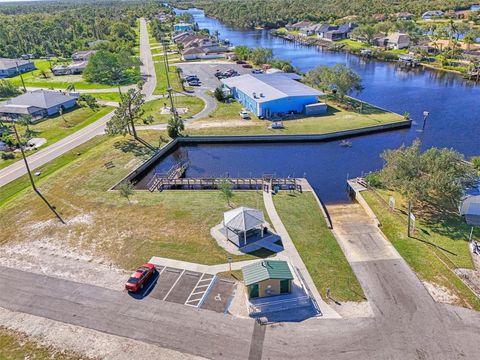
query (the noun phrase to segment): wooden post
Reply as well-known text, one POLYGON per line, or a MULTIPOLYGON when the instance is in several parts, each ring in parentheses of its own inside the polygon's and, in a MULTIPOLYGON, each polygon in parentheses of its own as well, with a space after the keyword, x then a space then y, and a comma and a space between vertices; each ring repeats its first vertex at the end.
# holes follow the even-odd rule
POLYGON ((408 206, 408 237, 411 237, 411 213, 412 205, 411 201, 409 201, 408 206))

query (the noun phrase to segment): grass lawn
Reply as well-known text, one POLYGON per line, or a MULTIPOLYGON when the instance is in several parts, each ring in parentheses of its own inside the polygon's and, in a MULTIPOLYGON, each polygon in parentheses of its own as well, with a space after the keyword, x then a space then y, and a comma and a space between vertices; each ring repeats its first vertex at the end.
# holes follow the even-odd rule
MULTIPOLYGON (((34 137, 44 138, 48 141, 43 147, 48 146, 75 132, 96 121, 114 109, 108 106, 104 106, 94 113, 91 109, 81 107, 67 113, 62 116, 58 115, 54 117, 48 118, 37 124, 30 126, 30 129, 36 131, 34 137)), ((20 154, 16 154, 16 159, 4 160, 0 159, 0 169, 5 167, 22 158, 20 154)), ((18 125, 17 128, 20 133, 25 132, 25 127, 18 125)))
POLYGON ((77 355, 50 347, 45 346, 33 341, 26 336, 20 333, 8 330, 4 328, 0 328, 0 359, 6 359, 4 360, 13 359, 52 359, 59 360, 80 359, 84 359, 87 357, 77 355))
MULTIPOLYGON (((125 137, 108 138, 104 136, 96 138, 69 153, 42 167, 43 174, 37 180, 38 186, 46 197, 54 204, 67 221, 80 217, 84 222, 72 221, 64 226, 56 222, 40 200, 28 186, 27 178, 23 177, 2 188, 0 196, 0 222, 1 244, 19 242, 31 237, 33 227, 37 237, 47 236, 51 239, 79 249, 88 250, 113 262, 126 269, 134 268, 154 255, 206 264, 226 263, 228 254, 211 237, 209 229, 221 221, 224 212, 229 209, 219 191, 171 191, 151 193, 147 191, 137 192, 131 197, 131 205, 115 191, 107 191, 151 154, 136 143, 125 137), (103 164, 113 161, 114 168, 107 169, 103 164), (83 155, 76 156, 77 151, 83 155)), ((252 191, 239 191, 234 193, 233 204, 237 206, 243 205, 263 209, 263 193, 252 191)), ((159 132, 142 132, 141 136, 152 143, 158 140, 159 132)), ((252 255, 233 256, 234 261, 256 258, 252 255)), ((260 257, 271 255, 266 253, 259 253, 260 257)))
POLYGON ((120 95, 118 91, 117 92, 113 92, 91 93, 90 94, 98 100, 120 102, 120 95))
POLYGON ((366 107, 362 113, 344 110, 335 105, 330 102, 328 113, 325 115, 301 118, 293 120, 287 120, 283 122, 285 128, 272 130, 267 128, 272 122, 260 120, 253 116, 249 126, 236 126, 240 120, 239 111, 244 107, 238 103, 231 104, 219 104, 219 107, 208 117, 198 121, 206 121, 221 120, 224 122, 230 120, 235 120, 230 127, 224 126, 187 130, 185 134, 194 135, 246 135, 265 134, 272 135, 295 134, 319 134, 374 126, 402 121, 403 117, 397 114, 370 107, 366 107))
MULTIPOLYGON (((155 63, 155 67, 157 82, 156 88, 154 92, 155 95, 164 94, 167 92, 167 83, 165 67, 162 61, 157 63, 155 63)), ((169 66, 169 75, 170 83, 172 87, 175 92, 182 92, 183 90, 180 79, 176 71, 177 68, 174 66, 169 66)))
MULTIPOLYGON (((203 101, 199 97, 183 96, 174 97, 174 103, 177 108, 187 108, 188 112, 180 114, 180 115, 184 120, 198 113, 203 109, 205 105, 203 101)), ((167 123, 171 116, 170 114, 161 114, 160 111, 166 103, 168 108, 170 105, 170 101, 167 99, 159 99, 151 101, 145 103, 143 107, 145 111, 145 116, 153 116, 154 120, 153 124, 167 123)))
POLYGON ((336 43, 345 45, 347 49, 352 50, 360 50, 364 48, 368 48, 371 47, 370 45, 362 42, 349 39, 345 39, 340 41, 339 41, 336 43))
POLYGON ((290 194, 286 192, 281 192, 273 197, 274 203, 278 213, 307 268, 318 290, 324 299, 328 300, 325 289, 330 288, 332 297, 340 301, 360 301, 364 299, 363 291, 340 247, 331 231, 327 226, 320 209, 312 193, 306 192, 299 194, 290 194))
MULTIPOLYGON (((442 215, 434 219, 422 217, 417 213, 416 230, 412 238, 407 237, 407 212, 405 202, 399 194, 386 190, 377 190, 378 197, 373 191, 362 192, 362 194, 382 224, 381 228, 383 232, 392 243, 400 254, 420 277, 423 280, 446 288, 458 298, 458 305, 480 310, 480 300, 470 290, 451 270, 458 268, 465 268, 472 269, 473 265, 468 243, 469 234, 471 228, 464 223, 460 217, 452 215, 442 215), (396 212, 389 212, 385 204, 390 196, 394 196, 396 200, 396 212)), ((477 238, 480 234, 480 230, 477 229, 477 238)))
MULTIPOLYGON (((76 89, 93 89, 114 88, 116 87, 102 84, 90 83, 86 82, 81 75, 76 75, 54 76, 50 70, 50 62, 46 60, 34 60, 35 65, 38 69, 22 75, 26 86, 28 87, 51 88, 57 88, 64 89, 73 84, 76 89), (41 74, 41 70, 46 71, 47 79, 41 74)), ((8 79, 15 85, 21 87, 22 83, 20 75, 8 79)))

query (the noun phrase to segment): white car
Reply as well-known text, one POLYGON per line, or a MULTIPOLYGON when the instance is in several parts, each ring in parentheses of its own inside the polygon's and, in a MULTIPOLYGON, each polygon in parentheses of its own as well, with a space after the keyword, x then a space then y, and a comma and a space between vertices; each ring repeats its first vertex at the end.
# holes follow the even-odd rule
POLYGON ((250 119, 250 117, 247 111, 243 110, 239 113, 241 118, 244 119, 250 119))

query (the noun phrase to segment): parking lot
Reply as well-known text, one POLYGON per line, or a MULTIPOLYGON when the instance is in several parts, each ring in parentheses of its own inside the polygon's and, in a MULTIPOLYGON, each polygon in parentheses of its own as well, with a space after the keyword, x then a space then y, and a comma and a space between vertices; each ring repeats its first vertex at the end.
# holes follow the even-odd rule
POLYGON ((149 296, 159 300, 172 302, 214 311, 224 313, 227 309, 232 298, 235 287, 235 282, 221 279, 212 274, 198 272, 175 268, 157 266, 157 275, 152 279, 152 283, 145 287, 145 292, 142 297, 149 296))
POLYGON ((242 65, 237 64, 233 63, 181 63, 175 65, 182 69, 184 76, 193 75, 197 75, 201 82, 201 88, 212 90, 216 88, 220 85, 220 81, 214 75, 218 70, 223 72, 229 69, 236 70, 240 75, 247 74, 251 73, 252 69, 243 68, 242 65))

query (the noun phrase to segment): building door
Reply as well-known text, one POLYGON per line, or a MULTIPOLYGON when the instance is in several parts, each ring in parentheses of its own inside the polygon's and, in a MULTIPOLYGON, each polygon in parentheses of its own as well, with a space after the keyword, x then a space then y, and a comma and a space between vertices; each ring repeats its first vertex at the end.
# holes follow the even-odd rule
POLYGON ((280 294, 289 293, 289 280, 287 279, 285 279, 280 281, 280 294))
POLYGON ((259 288, 258 284, 252 284, 250 287, 250 298, 255 298, 259 297, 259 288))

